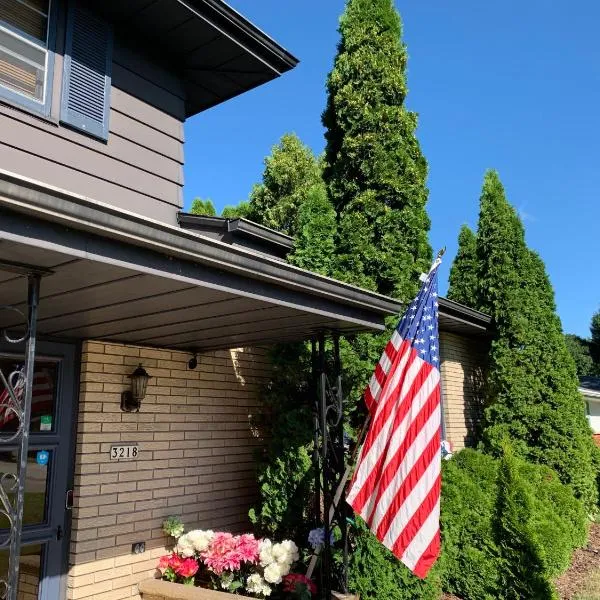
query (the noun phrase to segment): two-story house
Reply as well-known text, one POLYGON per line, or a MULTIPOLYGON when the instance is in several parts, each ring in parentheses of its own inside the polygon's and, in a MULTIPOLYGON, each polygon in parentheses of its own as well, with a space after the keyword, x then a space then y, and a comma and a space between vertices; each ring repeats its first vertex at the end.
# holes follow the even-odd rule
MULTIPOLYGON (((383 330, 385 317, 402 310, 397 301, 293 267, 285 262, 286 237, 246 221, 216 223, 194 223, 179 214, 183 206, 184 122, 198 113, 274 79, 296 66, 296 58, 220 0, 0 0, 0 330, 0 368, 6 377, 22 364, 32 365, 31 416, 12 409, 5 382, 0 382, 0 471, 8 476, 0 508, 0 578, 8 583, 9 599, 16 598, 15 564, 19 567, 18 598, 118 600, 138 596, 137 583, 151 574, 166 542, 160 525, 167 514, 180 514, 187 525, 240 530, 256 494, 253 453, 262 440, 253 420, 260 411, 260 389, 270 373, 264 349, 273 342, 307 339, 322 331, 344 333, 383 330), (11 529, 12 512, 19 497, 24 498, 23 528, 11 529), (147 383, 138 413, 130 394, 147 383), (139 365, 152 377, 136 376, 139 365), (24 495, 11 486, 16 482, 24 485, 24 495), (19 422, 30 422, 27 436, 19 422)), ((456 417, 447 429, 458 446, 468 438, 469 398, 477 396, 479 346, 485 342, 488 317, 449 302, 442 302, 440 319, 447 413, 456 417)))

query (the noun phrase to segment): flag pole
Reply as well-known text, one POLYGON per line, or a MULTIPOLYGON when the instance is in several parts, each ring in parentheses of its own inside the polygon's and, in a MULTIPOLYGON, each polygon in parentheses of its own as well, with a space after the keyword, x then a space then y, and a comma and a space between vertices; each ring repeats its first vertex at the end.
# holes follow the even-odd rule
MULTIPOLYGON (((349 479, 361 447, 367 435, 372 416, 368 414, 359 433, 351 458, 346 468, 337 488, 329 510, 329 522, 331 522, 334 516, 349 479)), ((321 547, 317 547, 313 553, 305 575, 311 579, 320 554, 321 547)), ((442 440, 445 440, 446 429, 445 422, 445 415, 443 401, 443 394, 440 394, 440 408, 442 417, 441 422, 441 434, 442 440)), ((446 251, 445 245, 438 252, 436 258, 433 262, 429 272, 430 274, 441 262, 441 260, 446 251)))

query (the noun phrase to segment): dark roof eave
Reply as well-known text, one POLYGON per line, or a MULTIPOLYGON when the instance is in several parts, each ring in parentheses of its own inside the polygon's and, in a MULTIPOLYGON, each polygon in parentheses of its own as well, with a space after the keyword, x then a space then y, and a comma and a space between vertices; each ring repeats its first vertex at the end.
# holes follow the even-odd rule
POLYGON ((61 190, 47 188, 44 184, 27 179, 0 169, 0 204, 19 212, 36 215, 45 219, 133 244, 159 250, 164 253, 213 266, 255 279, 270 281, 291 289, 296 289, 351 306, 360 307, 384 316, 399 313, 403 305, 394 299, 313 273, 283 262, 185 230, 155 221, 61 190))
POLYGON ((240 45, 250 50, 257 55, 276 72, 280 74, 293 68, 298 64, 299 60, 269 36, 231 7, 221 0, 176 0, 181 4, 197 12, 212 23, 218 25, 240 45))
POLYGON ((484 313, 448 299, 444 297, 439 297, 440 313, 442 313, 448 317, 455 318, 461 321, 472 325, 484 330, 490 330, 492 322, 492 317, 484 313))

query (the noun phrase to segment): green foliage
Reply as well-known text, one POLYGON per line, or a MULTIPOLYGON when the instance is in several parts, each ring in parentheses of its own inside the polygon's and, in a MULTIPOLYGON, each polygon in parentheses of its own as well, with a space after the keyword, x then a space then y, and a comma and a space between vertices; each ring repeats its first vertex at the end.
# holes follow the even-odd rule
POLYGON ((509 454, 499 460, 475 450, 465 449, 443 464, 442 491, 442 549, 441 564, 444 589, 466 600, 504 600, 553 598, 550 582, 568 567, 573 550, 585 543, 587 519, 582 503, 574 498, 570 488, 560 482, 556 474, 547 467, 530 464, 509 454))
POLYGON ((242 201, 237 205, 233 206, 229 205, 224 207, 221 214, 222 217, 230 219, 245 218, 249 218, 250 208, 250 203, 246 201, 242 201))
POLYGON ((590 328, 591 334, 591 344, 590 348, 592 357, 597 367, 597 371, 600 372, 600 310, 593 315, 590 328))
POLYGON ((324 178, 339 221, 337 249, 338 261, 336 277, 360 286, 407 300, 413 298, 418 286, 418 276, 429 268, 432 256, 428 240, 430 222, 425 209, 428 193, 426 186, 427 164, 415 135, 417 116, 405 108, 407 51, 401 40, 401 20, 391 0, 348 0, 345 12, 340 21, 340 40, 334 66, 327 80, 328 99, 322 122, 326 128, 326 146, 324 178))
POLYGON ((467 225, 462 225, 458 240, 458 251, 452 266, 449 277, 449 288, 447 296, 450 300, 464 304, 471 307, 477 294, 477 237, 467 225))
POLYGON ((192 203, 190 213, 199 215, 210 216, 216 216, 216 210, 213 203, 211 199, 204 200, 200 198, 195 198, 192 203))
POLYGON ((255 185, 251 193, 247 217, 248 219, 293 236, 297 234, 299 209, 305 200, 310 189, 321 183, 321 167, 310 148, 303 144, 295 134, 285 134, 277 146, 273 147, 271 155, 265 158, 265 166, 262 183, 255 185))
POLYGON ((335 248, 336 217, 335 212, 327 197, 326 189, 323 184, 317 184, 308 190, 306 198, 299 208, 297 223, 298 230, 296 235, 294 251, 289 258, 290 262, 300 267, 326 275, 331 274, 335 248))
POLYGON ((591 345, 590 341, 573 334, 565 334, 565 342, 568 350, 574 360, 578 377, 589 376, 595 376, 598 372, 597 366, 591 356, 591 345))
POLYGON ((361 599, 368 600, 438 600, 441 594, 440 570, 438 565, 434 566, 426 580, 420 580, 415 576, 388 550, 372 535, 362 520, 358 519, 352 540, 352 551, 350 555, 349 572, 349 588, 359 595, 361 599))
POLYGON ((263 401, 269 412, 266 422, 261 424, 269 441, 265 454, 259 458, 258 473, 260 500, 258 505, 250 511, 250 519, 260 532, 269 536, 275 533, 280 537, 305 540, 312 521, 312 507, 311 496, 314 478, 311 467, 312 435, 312 407, 308 401, 309 395, 308 385, 310 369, 310 354, 304 344, 282 344, 273 348, 270 357, 273 368, 272 376, 263 394, 263 401))
POLYGON ((506 600, 553 600, 557 598, 557 594, 548 578, 548 574, 543 560, 542 549, 538 538, 540 534, 533 529, 531 519, 533 508, 533 497, 518 469, 515 458, 507 447, 499 464, 498 485, 498 496, 495 519, 496 541, 501 559, 500 581, 506 600))
MULTIPOLYGON (((524 229, 516 211, 506 200, 504 189, 496 172, 490 170, 485 176, 481 198, 476 247, 476 264, 477 284, 472 305, 493 316, 495 332, 489 355, 483 442, 485 449, 497 455, 501 454, 503 439, 508 438, 517 455, 539 464, 547 465, 556 471, 564 483, 570 484, 589 509, 593 510, 597 496, 595 481, 594 455, 595 451, 581 396, 579 395, 575 364, 567 348, 556 309, 553 290, 542 259, 525 244, 524 229)), ((466 281, 473 269, 468 266, 466 275, 461 274, 461 263, 454 265, 454 277, 466 281)))
POLYGON ((466 600, 496 600, 499 589, 499 573, 501 565, 494 539, 493 517, 497 494, 497 461, 492 457, 470 449, 465 449, 458 453, 449 461, 443 462, 441 519, 442 535, 442 559, 444 563, 444 589, 457 595, 466 600))

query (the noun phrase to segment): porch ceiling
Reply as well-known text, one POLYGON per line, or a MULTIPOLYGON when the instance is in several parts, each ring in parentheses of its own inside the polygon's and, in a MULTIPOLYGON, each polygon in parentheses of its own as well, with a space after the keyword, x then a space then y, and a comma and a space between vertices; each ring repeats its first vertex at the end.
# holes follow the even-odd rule
MULTIPOLYGON (((0 172, 0 260, 27 264, 47 268, 52 272, 42 278, 38 326, 40 335, 56 338, 81 339, 89 338, 191 350, 217 349, 305 339, 320 330, 334 330, 344 333, 383 329, 384 317, 399 312, 401 305, 390 299, 298 269, 284 263, 189 232, 122 213, 82 198, 54 190, 0 172)), ((0 270, 0 304, 26 308, 24 277, 0 270)), ((0 327, 19 326, 18 314, 0 310, 0 327)))

